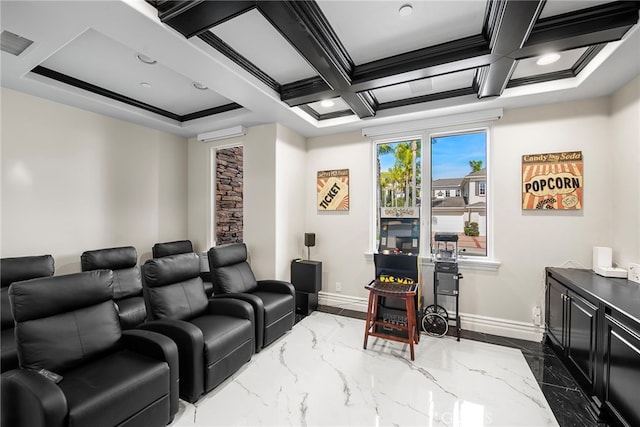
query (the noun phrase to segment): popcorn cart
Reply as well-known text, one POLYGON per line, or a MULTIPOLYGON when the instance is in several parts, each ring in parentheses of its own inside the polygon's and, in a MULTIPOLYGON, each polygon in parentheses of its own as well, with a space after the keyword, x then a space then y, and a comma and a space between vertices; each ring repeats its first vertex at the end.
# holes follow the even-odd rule
POLYGON ((455 323, 457 340, 460 340, 459 292, 459 280, 463 278, 459 272, 457 263, 458 249, 457 245, 458 237, 456 233, 436 233, 434 237, 434 249, 433 253, 434 269, 434 303, 424 308, 422 320, 422 327, 425 332, 434 336, 444 336, 448 331, 451 322, 455 323), (439 297, 446 296, 455 298, 455 314, 452 318, 444 307, 438 304, 439 297))

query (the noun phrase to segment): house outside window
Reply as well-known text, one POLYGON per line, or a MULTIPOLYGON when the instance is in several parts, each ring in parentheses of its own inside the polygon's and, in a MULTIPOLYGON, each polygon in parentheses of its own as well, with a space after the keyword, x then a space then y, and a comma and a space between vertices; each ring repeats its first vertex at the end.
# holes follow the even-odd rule
POLYGON ((488 257, 487 242, 487 159, 488 145, 487 140, 488 128, 477 129, 442 133, 423 133, 422 138, 414 137, 374 141, 376 169, 375 177, 376 181, 375 251, 386 253, 418 253, 421 247, 425 257, 432 251, 434 234, 438 232, 458 233, 458 249, 463 255, 475 257, 488 257), (422 186, 422 177, 431 175, 430 186, 422 186), (421 200, 430 195, 431 203, 421 205, 421 200), (417 149, 412 152, 411 145, 417 149))
POLYGON ((432 246, 435 233, 440 232, 456 233, 458 237, 458 248, 464 255, 477 256, 487 256, 487 191, 486 187, 487 173, 487 130, 483 130, 430 135, 431 162, 430 167, 433 188, 439 186, 443 183, 458 183, 452 192, 456 196, 444 198, 432 197, 431 210, 431 228, 432 246))

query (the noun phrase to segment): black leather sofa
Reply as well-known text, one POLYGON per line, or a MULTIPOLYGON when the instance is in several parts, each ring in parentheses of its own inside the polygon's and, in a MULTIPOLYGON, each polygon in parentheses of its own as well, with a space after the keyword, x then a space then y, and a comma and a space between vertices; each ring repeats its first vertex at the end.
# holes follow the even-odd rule
POLYGON ((82 271, 90 271, 104 269, 109 269, 113 271, 113 298, 117 308, 121 326, 123 330, 134 328, 146 320, 146 309, 142 292, 142 285, 140 269, 137 265, 137 250, 131 246, 122 247, 85 251, 81 256, 81 265, 82 271))
POLYGON ((12 311, 16 324, 16 337, 21 368, 2 373, 2 425, 16 427, 47 427, 72 426, 76 427, 123 426, 164 426, 171 421, 178 409, 178 352, 175 343, 166 337, 149 331, 132 330, 122 332, 112 297, 113 274, 109 269, 36 279, 13 283, 8 290, 12 311), (42 369, 58 374, 62 378, 48 378, 37 372, 42 369))
MULTIPOLYGON (((176 241, 157 243, 152 247, 152 254, 153 258, 159 258, 174 255, 194 252, 192 242, 189 240, 180 240, 176 241)), ((211 297, 213 293, 213 286, 211 282, 210 273, 201 271, 200 276, 202 279, 207 297, 211 297)))
POLYGON ((247 249, 245 243, 233 243, 212 247, 208 252, 208 259, 214 290, 214 299, 223 298, 230 298, 239 299, 250 303, 253 308, 256 321, 256 353, 271 343, 293 327, 295 319, 295 287, 290 283, 278 280, 256 280, 250 266, 247 261, 247 249))
POLYGON ((250 360, 254 351, 254 317, 252 307, 246 302, 230 299, 207 299, 200 274, 200 260, 197 254, 192 252, 147 260, 142 267, 144 295, 150 321, 142 324, 140 328, 161 333, 171 338, 178 345, 180 365, 180 397, 190 402, 194 402, 204 393, 210 391, 250 360))
POLYGON ((1 282, 0 295, 1 305, 0 309, 1 323, 1 334, 0 338, 1 350, 0 368, 2 372, 13 369, 18 368, 18 358, 17 349, 14 336, 14 322, 10 307, 8 292, 9 286, 14 282, 35 278, 53 276, 55 268, 54 260, 51 255, 44 255, 40 256, 33 256, 6 258, 0 259, 0 270, 1 282))

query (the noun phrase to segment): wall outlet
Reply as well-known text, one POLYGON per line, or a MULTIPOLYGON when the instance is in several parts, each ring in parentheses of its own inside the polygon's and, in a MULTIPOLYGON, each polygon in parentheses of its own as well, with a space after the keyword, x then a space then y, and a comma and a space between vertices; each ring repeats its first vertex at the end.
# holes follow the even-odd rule
POLYGON ((628 280, 633 281, 637 283, 640 283, 640 264, 629 263, 628 276, 628 280))
POLYGON ((341 292, 341 284, 340 282, 336 282, 335 287, 336 292, 341 292))
POLYGON ((541 308, 538 306, 537 306, 533 308, 532 313, 533 322, 535 326, 541 326, 541 308))

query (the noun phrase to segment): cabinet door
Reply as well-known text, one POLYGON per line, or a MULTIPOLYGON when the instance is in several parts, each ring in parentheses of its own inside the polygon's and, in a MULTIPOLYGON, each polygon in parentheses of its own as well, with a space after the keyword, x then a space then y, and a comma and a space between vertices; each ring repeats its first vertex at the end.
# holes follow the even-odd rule
POLYGON ((640 426, 640 395, 639 391, 640 379, 640 330, 633 330, 615 319, 608 315, 605 318, 605 326, 606 332, 605 336, 604 373, 604 403, 606 408, 622 425, 631 426, 640 426))
POLYGON ((545 315, 546 330, 548 337, 557 345, 564 347, 564 311, 566 287, 561 284, 551 277, 547 277, 546 302, 546 317, 545 315))
POLYGON ((597 307, 579 296, 569 291, 567 300, 566 331, 566 336, 565 346, 568 358, 574 369, 579 377, 578 381, 582 382, 586 391, 593 391, 595 374, 597 329, 597 307))

